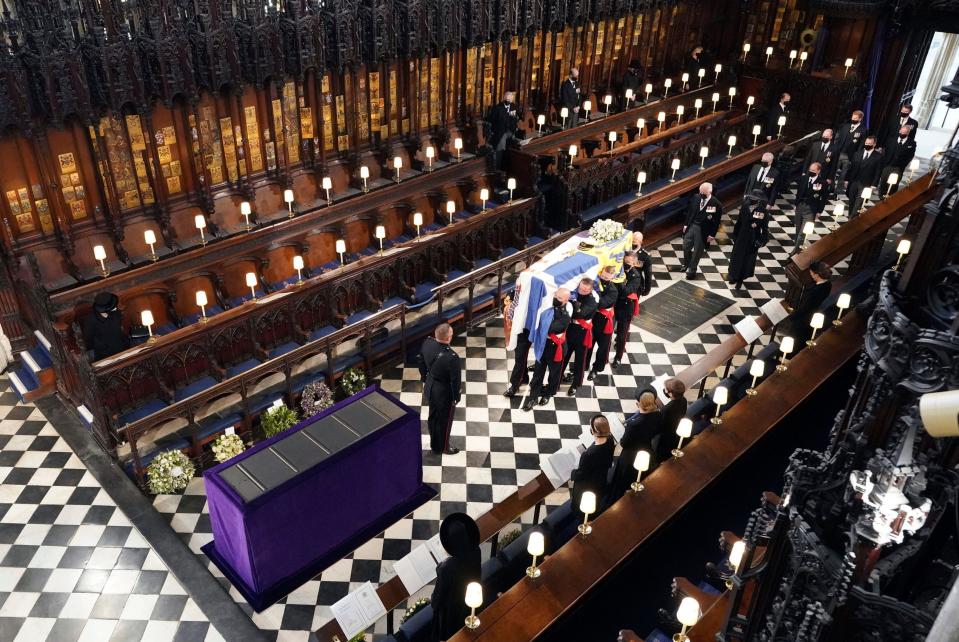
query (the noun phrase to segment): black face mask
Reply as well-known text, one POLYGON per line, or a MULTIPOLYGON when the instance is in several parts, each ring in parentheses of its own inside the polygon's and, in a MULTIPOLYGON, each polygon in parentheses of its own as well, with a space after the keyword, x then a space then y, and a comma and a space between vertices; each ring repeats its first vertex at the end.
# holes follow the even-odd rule
POLYGON ((868 151, 869 151, 873 150, 874 146, 875 145, 864 145, 864 149, 868 151))
POLYGON ((770 166, 770 163, 766 161, 761 161, 761 163, 762 167, 767 168, 770 166))
POLYGON ((910 112, 903 111, 901 114, 902 117, 907 118, 910 116, 910 112))
POLYGON ((559 299, 555 298, 553 300, 553 306, 557 308, 559 308, 563 306, 564 305, 559 299))
POLYGON ((859 124, 860 121, 858 119, 854 119, 850 122, 855 125, 859 124))
POLYGON ((831 138, 825 137, 827 138, 823 138, 822 140, 824 143, 828 143, 831 142, 831 138))
POLYGON ((818 176, 818 173, 816 172, 809 172, 809 176, 812 178, 814 178, 818 176))

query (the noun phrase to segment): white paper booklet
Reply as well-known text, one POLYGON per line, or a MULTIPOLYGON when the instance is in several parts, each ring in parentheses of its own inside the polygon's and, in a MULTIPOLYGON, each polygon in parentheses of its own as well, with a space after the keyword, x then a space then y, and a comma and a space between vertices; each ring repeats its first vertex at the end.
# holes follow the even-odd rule
POLYGON ((412 595, 436 578, 436 562, 430 552, 429 547, 425 544, 421 544, 413 549, 408 555, 395 562, 394 568, 409 595, 412 595))
POLYGON ((367 581, 363 586, 352 592, 331 606, 332 613, 346 636, 350 639, 386 615, 386 609, 371 583, 367 581))

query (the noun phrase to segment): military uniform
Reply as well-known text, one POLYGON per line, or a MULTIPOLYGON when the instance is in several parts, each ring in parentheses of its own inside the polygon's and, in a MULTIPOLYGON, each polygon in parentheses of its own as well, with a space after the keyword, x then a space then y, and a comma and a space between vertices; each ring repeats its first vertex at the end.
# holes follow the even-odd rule
POLYGON ((449 436, 455 408, 461 397, 461 363, 459 355, 447 344, 440 343, 430 336, 424 341, 418 365, 424 384, 423 403, 429 407, 428 424, 431 451, 438 454, 449 450, 449 436))
POLYGON ((615 308, 616 351, 614 365, 618 365, 623 357, 628 339, 632 320, 639 310, 639 296, 647 296, 652 286, 652 272, 650 256, 643 250, 639 250, 637 254, 637 263, 635 267, 625 266, 625 281, 618 286, 619 293, 615 308))
POLYGON ((615 324, 615 306, 619 296, 619 287, 611 281, 606 281, 599 279, 594 289, 599 295, 597 310, 593 317, 593 335, 595 343, 595 357, 588 379, 592 380, 607 367, 615 324))
POLYGON ((553 315, 547 331, 547 336, 542 353, 536 364, 530 387, 529 396, 524 408, 529 410, 538 399, 545 405, 547 399, 556 394, 562 373, 562 365, 565 361, 566 349, 566 334, 571 322, 571 316, 572 306, 568 303, 558 306, 554 304, 552 311, 553 315), (545 388, 543 384, 548 370, 549 376, 548 383, 545 388))
POLYGON ((588 295, 582 295, 575 291, 571 294, 571 302, 573 306, 573 312, 571 316, 571 323, 567 331, 567 341, 568 347, 563 365, 563 373, 574 356, 573 369, 566 380, 571 381, 572 385, 568 393, 571 396, 575 394, 575 389, 582 385, 585 371, 591 358, 594 343, 593 328, 593 318, 596 314, 599 298, 592 290, 588 295))

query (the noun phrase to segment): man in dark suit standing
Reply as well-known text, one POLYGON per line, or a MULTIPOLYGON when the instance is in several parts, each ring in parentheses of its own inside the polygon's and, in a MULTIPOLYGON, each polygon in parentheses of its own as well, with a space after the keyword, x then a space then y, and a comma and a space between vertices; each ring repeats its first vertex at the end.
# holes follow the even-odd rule
POLYGON ((664 392, 670 401, 663 406, 661 410, 663 418, 663 427, 656 448, 656 461, 663 462, 671 458, 671 449, 678 445, 678 438, 676 434, 676 430, 680 420, 685 417, 687 409, 687 402, 685 398, 686 386, 679 378, 669 378, 664 383, 664 392))
POLYGON ((767 141, 777 137, 779 130, 779 119, 783 116, 788 116, 789 108, 788 106, 791 99, 789 92, 783 92, 780 96, 778 102, 767 110, 764 126, 764 134, 767 141))
POLYGON ((460 357, 450 346, 453 334, 452 327, 445 322, 437 326, 433 337, 425 340, 417 362, 424 385, 423 401, 428 407, 428 424, 431 451, 435 454, 456 454, 459 450, 450 446, 449 439, 455 408, 461 397, 461 364, 460 357))
POLYGON ((909 137, 910 130, 908 125, 903 125, 896 134, 891 137, 882 151, 882 157, 884 161, 884 165, 879 182, 879 186, 883 194, 896 192, 906 169, 915 156, 916 150, 916 141, 909 137), (898 174, 899 179, 893 187, 887 188, 888 177, 894 173, 898 174))
POLYGON ((575 127, 578 123, 580 104, 580 89, 578 81, 578 69, 574 67, 570 69, 569 76, 563 82, 560 89, 560 101, 562 106, 567 108, 569 112, 569 116, 567 122, 567 127, 575 127))
POLYGON ((812 163, 819 163, 821 170, 821 174, 827 184, 834 180, 836 160, 838 156, 837 151, 837 146, 834 141, 834 133, 832 129, 825 129, 822 133, 819 140, 815 142, 809 147, 804 161, 803 170, 807 172, 812 163))
POLYGON ((532 409, 535 405, 545 406, 550 398, 556 394, 562 375, 562 368, 568 349, 566 342, 566 334, 571 322, 573 307, 569 302, 571 292, 565 288, 558 288, 554 295, 551 309, 541 315, 542 323, 546 322, 545 315, 549 314, 549 325, 543 343, 534 347, 541 350, 535 366, 528 397, 522 408, 527 411, 532 409))
POLYGON ((713 187, 711 183, 706 182, 700 186, 698 195, 690 200, 683 230, 684 235, 683 240, 684 259, 681 268, 687 272, 687 279, 693 279, 696 275, 698 264, 707 245, 715 240, 723 210, 721 201, 712 195, 713 187))
POLYGON ((908 136, 910 140, 915 141, 916 133, 918 126, 918 121, 910 116, 913 109, 912 105, 907 103, 902 105, 900 111, 900 115, 896 129, 899 130, 903 127, 909 127, 909 132, 908 136))
POLYGON ((854 156, 846 174, 847 187, 846 194, 850 201, 849 218, 857 216, 863 204, 862 191, 864 187, 877 187, 883 164, 882 154, 875 149, 876 137, 871 135, 865 138, 863 149, 854 156))
POLYGON ((753 166, 747 179, 746 186, 744 194, 748 195, 753 194, 755 190, 759 189, 766 196, 768 203, 774 203, 776 195, 775 185, 778 174, 778 170, 772 166, 775 158, 772 153, 766 152, 761 158, 761 162, 753 166))
POLYGON ((794 214, 795 235, 794 240, 794 247, 790 256, 799 252, 803 234, 802 230, 807 221, 818 220, 826 204, 828 190, 825 179, 822 175, 819 162, 814 162, 810 166, 808 171, 797 180, 797 199, 794 214))
POLYGON ((626 99, 625 97, 627 90, 631 90, 632 94, 631 105, 635 106, 637 99, 641 94, 642 76, 642 66, 638 61, 634 60, 629 63, 629 65, 622 79, 622 104, 625 109, 626 105, 626 99))
POLYGON ((493 107, 490 112, 489 120, 491 131, 491 136, 488 143, 495 150, 494 157, 494 162, 496 169, 501 166, 503 152, 510 140, 514 138, 517 130, 518 118, 518 112, 514 103, 515 93, 510 91, 504 94, 504 100, 493 107))
POLYGON ((834 177, 834 189, 837 194, 842 189, 846 180, 845 175, 854 156, 861 150, 866 132, 863 122, 864 112, 857 110, 852 113, 850 121, 839 127, 835 142, 838 153, 838 157, 834 177))

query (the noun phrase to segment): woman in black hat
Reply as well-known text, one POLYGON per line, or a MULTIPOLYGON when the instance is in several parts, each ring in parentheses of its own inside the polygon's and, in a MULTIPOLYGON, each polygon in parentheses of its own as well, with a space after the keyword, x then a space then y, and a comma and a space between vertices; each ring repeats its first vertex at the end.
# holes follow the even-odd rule
POLYGON ((742 287, 743 281, 753 277, 759 249, 768 242, 768 217, 767 200, 758 187, 754 192, 746 197, 741 208, 733 233, 735 240, 730 256, 728 282, 738 289, 742 287))
POLYGON ((437 567, 437 578, 431 598, 431 604, 433 611, 431 642, 441 642, 453 636, 463 626, 470 609, 465 604, 466 587, 471 582, 479 582, 481 577, 481 561, 479 529, 474 520, 465 513, 453 513, 444 519, 440 527, 440 540, 443 548, 451 555, 437 567))
POLYGON ((127 349, 130 345, 129 338, 122 328, 122 316, 118 308, 118 297, 110 292, 101 292, 96 295, 93 304, 94 312, 87 317, 84 324, 83 333, 86 349, 93 351, 93 361, 100 360, 127 349))

